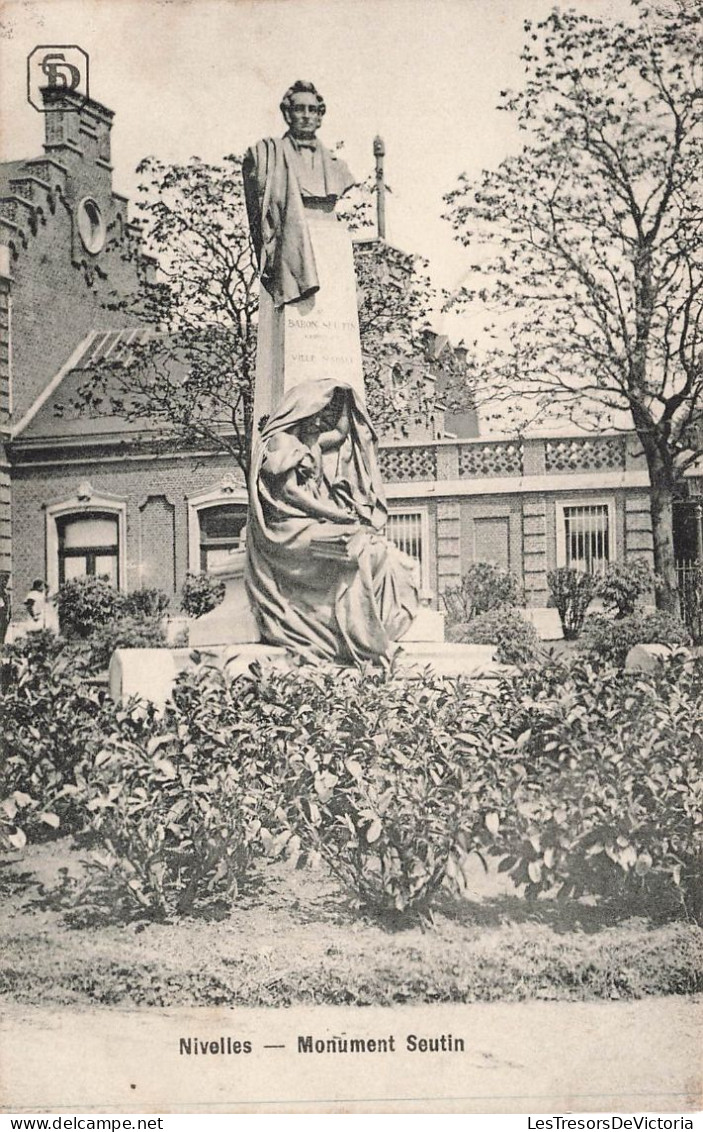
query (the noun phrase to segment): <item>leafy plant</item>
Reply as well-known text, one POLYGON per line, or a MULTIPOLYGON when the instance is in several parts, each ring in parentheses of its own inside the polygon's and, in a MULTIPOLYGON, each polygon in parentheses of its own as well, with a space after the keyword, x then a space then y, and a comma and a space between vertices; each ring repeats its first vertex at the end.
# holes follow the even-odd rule
POLYGON ((185 613, 194 618, 198 618, 212 611, 223 601, 225 593, 225 583, 214 579, 205 573, 197 574, 187 573, 181 592, 181 608, 185 613))
POLYGON ((189 676, 191 694, 165 719, 134 703, 116 712, 113 728, 90 766, 81 796, 100 847, 89 860, 92 879, 84 898, 115 905, 126 915, 142 914, 159 920, 226 907, 246 883, 255 846, 268 844, 260 816, 266 808, 270 779, 259 774, 261 759, 248 760, 238 755, 236 709, 223 674, 210 670, 189 676))
POLYGON ((499 663, 512 664, 523 664, 534 661, 539 654, 540 641, 534 626, 523 618, 517 610, 509 607, 493 609, 463 624, 454 626, 450 633, 451 639, 459 642, 475 644, 489 644, 495 646, 495 658, 499 663))
POLYGON ((106 577, 86 576, 66 581, 60 586, 55 599, 58 609, 61 633, 67 637, 86 638, 99 626, 114 620, 121 606, 121 595, 106 577))
POLYGON ((587 618, 580 648, 591 657, 620 667, 624 666, 627 654, 634 645, 656 643, 674 646, 689 644, 691 639, 688 630, 676 615, 659 610, 648 614, 638 613, 614 620, 602 615, 592 615, 587 618))
POLYGON ((457 622, 466 622, 491 610, 520 604, 523 596, 515 575, 501 567, 489 562, 476 562, 471 565, 462 577, 460 585, 446 590, 443 596, 451 620, 457 622))
POLYGON ((60 824, 60 818, 56 813, 42 810, 39 800, 19 790, 16 790, 0 801, 0 849, 8 851, 21 850, 32 836, 37 837, 37 830, 45 833, 47 828, 56 830, 60 824))
POLYGON ((34 820, 36 814, 55 814, 64 829, 80 828, 83 814, 76 808, 74 793, 85 760, 99 746, 104 718, 104 692, 89 682, 90 668, 86 649, 72 647, 48 630, 28 635, 6 649, 4 654, 5 688, 0 700, 0 729, 3 735, 3 759, 0 771, 0 793, 5 815, 13 821, 19 816, 22 830, 31 829, 31 836, 48 835, 55 826, 44 819, 34 820))
POLYGON ((159 618, 165 613, 169 605, 170 599, 165 592, 157 588, 145 588, 121 595, 121 600, 119 604, 121 615, 132 617, 159 618))
POLYGON ((615 612, 617 618, 621 619, 634 613, 642 597, 649 592, 653 592, 655 587, 655 575, 649 564, 644 559, 638 558, 625 562, 613 562, 609 563, 604 574, 597 580, 596 593, 603 601, 606 611, 615 612))
POLYGON ((89 638, 91 668, 99 672, 105 670, 109 665, 112 654, 117 648, 157 648, 166 646, 166 636, 160 618, 142 615, 121 616, 115 620, 96 629, 89 638))
POLYGON ((553 602, 559 614, 565 639, 570 640, 576 639, 581 631, 588 608, 596 592, 597 581, 593 575, 566 567, 562 567, 548 573, 547 580, 553 602))
POLYGON ((269 785, 259 838, 268 853, 294 855, 300 865, 323 860, 366 910, 377 916, 405 919, 428 915, 434 897, 445 882, 460 888, 465 857, 492 837, 484 817, 495 809, 495 795, 504 795, 511 776, 500 776, 498 759, 488 757, 501 748, 501 735, 509 749, 515 748, 497 716, 485 711, 483 724, 466 737, 466 715, 473 716, 468 686, 427 677, 417 681, 390 679, 372 670, 361 672, 322 668, 282 674, 257 672, 234 681, 223 712, 222 695, 212 696, 208 677, 181 676, 174 697, 181 718, 193 719, 193 740, 200 748, 235 726, 237 735, 237 757, 242 766, 258 764, 269 785))
POLYGON ((512 683, 512 708, 508 696, 502 701, 521 733, 521 755, 524 777, 499 836, 505 854, 500 866, 533 897, 546 892, 570 899, 585 895, 633 901, 646 908, 647 897, 685 907, 689 915, 700 918, 702 910, 696 878, 703 826, 703 782, 698 769, 703 748, 699 725, 702 687, 700 664, 676 655, 655 673, 631 675, 611 669, 596 670, 587 663, 556 665, 541 672, 535 670, 512 683))

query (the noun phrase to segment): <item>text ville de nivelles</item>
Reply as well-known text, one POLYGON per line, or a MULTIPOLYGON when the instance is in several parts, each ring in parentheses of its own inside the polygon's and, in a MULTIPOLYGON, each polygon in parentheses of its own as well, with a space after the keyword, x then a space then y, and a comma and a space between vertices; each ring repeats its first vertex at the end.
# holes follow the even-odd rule
MULTIPOLYGON (((386 1036, 370 1037, 352 1037, 344 1034, 327 1037, 317 1037, 313 1035, 297 1035, 293 1049, 300 1054, 384 1054, 402 1051, 422 1054, 445 1053, 465 1053, 465 1042, 463 1038, 447 1033, 431 1035, 419 1035, 411 1033, 401 1037, 391 1034, 386 1036)), ((179 1038, 179 1055, 207 1057, 222 1055, 250 1054, 255 1051, 252 1041, 226 1036, 211 1038, 191 1036, 179 1038)), ((262 1050, 286 1048, 285 1045, 264 1045, 262 1050)))

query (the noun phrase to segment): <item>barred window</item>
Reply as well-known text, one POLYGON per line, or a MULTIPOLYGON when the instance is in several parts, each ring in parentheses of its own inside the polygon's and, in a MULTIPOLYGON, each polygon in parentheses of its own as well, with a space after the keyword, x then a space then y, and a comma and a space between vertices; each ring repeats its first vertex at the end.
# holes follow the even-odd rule
POLYGON ((388 539, 417 562, 418 568, 418 581, 423 588, 428 588, 429 582, 429 557, 427 512, 423 510, 414 511, 394 511, 389 514, 386 532, 388 539))
POLYGON ((613 552, 610 507, 607 503, 597 504, 563 506, 563 529, 566 566, 588 573, 603 573, 613 556, 613 552))

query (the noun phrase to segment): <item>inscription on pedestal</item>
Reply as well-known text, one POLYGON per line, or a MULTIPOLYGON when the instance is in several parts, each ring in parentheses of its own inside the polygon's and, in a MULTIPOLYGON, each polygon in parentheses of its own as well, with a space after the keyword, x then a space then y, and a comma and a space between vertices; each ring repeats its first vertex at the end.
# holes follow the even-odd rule
POLYGON ((363 377, 351 244, 343 227, 327 224, 310 226, 320 278, 325 282, 317 294, 286 307, 284 311, 284 390, 302 382, 331 378, 352 385, 364 396, 363 377))

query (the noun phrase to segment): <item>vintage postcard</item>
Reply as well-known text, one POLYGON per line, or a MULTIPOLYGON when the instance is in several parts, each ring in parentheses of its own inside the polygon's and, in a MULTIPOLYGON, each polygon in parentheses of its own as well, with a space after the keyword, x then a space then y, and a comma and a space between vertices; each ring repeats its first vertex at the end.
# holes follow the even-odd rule
POLYGON ((703 638, 703 380, 701 376, 701 10, 687 1, 576 0, 560 13, 546 0, 0 0, 0 613, 2 669, 0 1110, 12 1113, 568 1113, 653 1114, 637 1127, 690 1128, 701 1097, 701 889, 695 850, 701 811, 700 643, 703 638))

